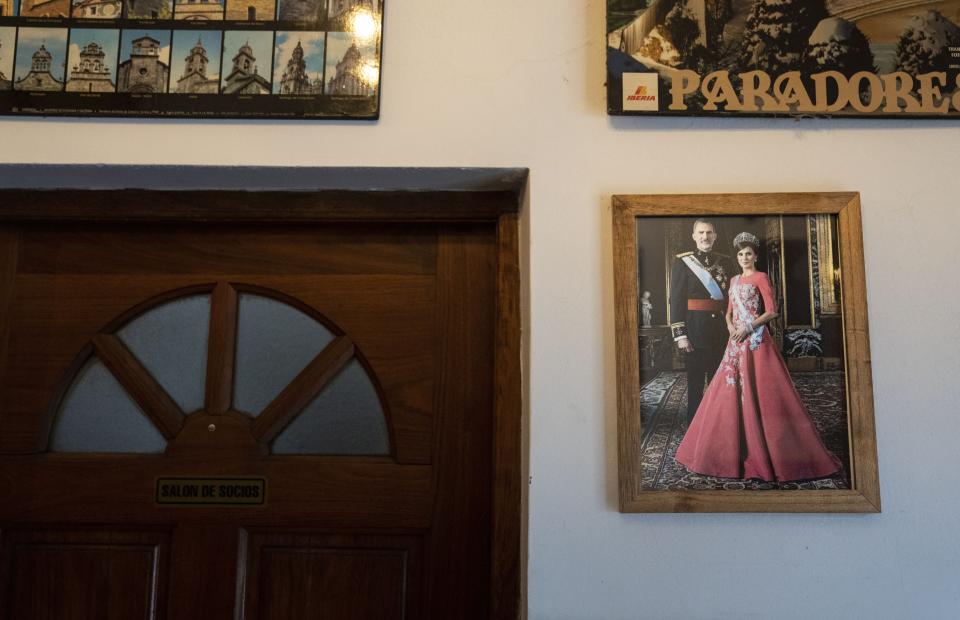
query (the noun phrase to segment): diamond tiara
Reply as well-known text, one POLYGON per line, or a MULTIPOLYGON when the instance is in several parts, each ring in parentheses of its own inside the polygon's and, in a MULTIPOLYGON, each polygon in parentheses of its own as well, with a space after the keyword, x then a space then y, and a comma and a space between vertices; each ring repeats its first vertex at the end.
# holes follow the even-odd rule
POLYGON ((759 249, 760 243, 758 237, 748 232, 741 232, 734 238, 733 243, 733 247, 738 247, 742 243, 750 243, 759 249))

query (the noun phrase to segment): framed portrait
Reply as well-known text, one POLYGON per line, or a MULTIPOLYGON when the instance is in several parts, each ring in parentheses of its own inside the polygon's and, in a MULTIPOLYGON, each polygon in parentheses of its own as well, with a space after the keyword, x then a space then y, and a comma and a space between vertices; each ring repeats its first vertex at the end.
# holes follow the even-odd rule
POLYGON ((858 193, 796 193, 790 194, 614 195, 613 220, 618 406, 619 502, 621 512, 880 512, 880 500, 873 407, 860 206, 858 193))

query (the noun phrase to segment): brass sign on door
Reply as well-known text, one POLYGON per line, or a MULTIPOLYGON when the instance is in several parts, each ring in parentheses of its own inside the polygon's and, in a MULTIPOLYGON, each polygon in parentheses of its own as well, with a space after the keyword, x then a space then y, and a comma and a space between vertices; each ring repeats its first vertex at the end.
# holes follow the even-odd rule
POLYGON ((265 504, 266 480, 262 478, 210 478, 188 477, 186 478, 157 478, 155 500, 158 505, 261 505, 265 504))

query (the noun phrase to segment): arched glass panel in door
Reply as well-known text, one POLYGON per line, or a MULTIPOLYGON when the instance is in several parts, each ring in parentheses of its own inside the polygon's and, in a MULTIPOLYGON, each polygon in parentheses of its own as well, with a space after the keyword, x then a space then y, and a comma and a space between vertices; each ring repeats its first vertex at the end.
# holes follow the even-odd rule
POLYGON ((347 334, 317 312, 277 292, 239 290, 222 282, 215 293, 166 295, 163 301, 147 306, 117 328, 96 335, 56 405, 49 446, 51 452, 164 453, 190 417, 226 413, 245 422, 254 441, 265 446, 274 454, 329 455, 389 455, 390 447, 388 418, 375 379, 347 334), (224 380, 229 383, 227 411, 209 411, 224 380))

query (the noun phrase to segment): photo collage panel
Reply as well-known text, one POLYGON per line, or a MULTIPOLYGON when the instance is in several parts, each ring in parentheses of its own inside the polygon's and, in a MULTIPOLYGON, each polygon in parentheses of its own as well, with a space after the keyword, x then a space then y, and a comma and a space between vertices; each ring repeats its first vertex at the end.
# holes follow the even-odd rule
POLYGON ((0 114, 26 115, 222 117, 374 119, 378 117, 383 0, 65 0, 0 0, 0 114))

